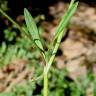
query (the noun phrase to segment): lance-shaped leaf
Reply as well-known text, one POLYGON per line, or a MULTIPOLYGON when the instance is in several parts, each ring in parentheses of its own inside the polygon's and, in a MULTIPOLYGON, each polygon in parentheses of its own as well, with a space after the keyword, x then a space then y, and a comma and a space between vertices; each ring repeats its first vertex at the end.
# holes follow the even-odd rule
POLYGON ((73 2, 72 2, 68 9, 68 10, 64 15, 61 21, 56 30, 55 37, 54 35, 54 40, 56 40, 61 32, 63 31, 68 24, 72 16, 75 12, 77 8, 78 2, 77 2, 73 4, 73 2))
POLYGON ((33 18, 26 8, 24 10, 24 15, 26 24, 29 32, 32 38, 36 45, 40 50, 44 51, 40 38, 39 32, 37 28, 36 23, 35 23, 33 18))
POLYGON ((68 9, 72 7, 72 6, 76 0, 71 0, 71 2, 68 9))

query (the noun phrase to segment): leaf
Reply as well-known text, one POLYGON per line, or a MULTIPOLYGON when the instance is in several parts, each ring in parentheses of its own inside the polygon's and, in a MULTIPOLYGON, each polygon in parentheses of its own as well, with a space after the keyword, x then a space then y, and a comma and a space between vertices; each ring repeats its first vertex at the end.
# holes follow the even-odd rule
POLYGON ((26 8, 24 10, 24 15, 26 24, 29 32, 33 40, 36 45, 40 50, 44 51, 42 44, 40 39, 39 32, 33 18, 26 8))
POLYGON ((71 2, 68 9, 70 9, 76 0, 71 0, 71 2))
POLYGON ((77 6, 78 6, 78 2, 75 3, 68 8, 68 10, 63 17, 61 21, 56 30, 56 31, 55 35, 54 40, 56 40, 60 33, 64 30, 72 16, 76 10, 77 6))

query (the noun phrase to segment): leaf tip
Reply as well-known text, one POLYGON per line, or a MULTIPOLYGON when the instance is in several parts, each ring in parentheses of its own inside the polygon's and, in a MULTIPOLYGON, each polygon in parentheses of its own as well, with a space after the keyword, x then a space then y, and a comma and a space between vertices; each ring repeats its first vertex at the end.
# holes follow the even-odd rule
POLYGON ((24 16, 27 16, 25 15, 29 13, 27 8, 24 8, 24 16))
POLYGON ((24 8, 24 12, 27 11, 27 8, 24 8))

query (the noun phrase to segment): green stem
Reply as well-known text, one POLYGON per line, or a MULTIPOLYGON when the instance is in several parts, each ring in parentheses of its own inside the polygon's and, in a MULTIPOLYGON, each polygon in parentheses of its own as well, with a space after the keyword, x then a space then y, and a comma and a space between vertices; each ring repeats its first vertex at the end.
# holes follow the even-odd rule
POLYGON ((0 12, 11 22, 18 27, 19 30, 23 29, 18 25, 20 24, 18 24, 12 19, 1 9, 0 8, 0 12))
POLYGON ((48 96, 48 73, 46 73, 46 68, 48 67, 45 67, 44 70, 44 96, 48 96))
POLYGON ((19 32, 24 32, 25 33, 25 37, 26 35, 29 39, 30 37, 27 33, 27 31, 23 28, 10 17, 0 8, 0 13, 3 15, 12 23, 21 31, 19 32))
POLYGON ((63 35, 65 33, 62 31, 58 38, 53 51, 53 54, 50 59, 48 63, 48 65, 46 69, 46 72, 47 74, 53 62, 58 49, 63 35))
POLYGON ((48 72, 52 64, 55 57, 57 51, 59 47, 63 34, 65 34, 63 32, 63 30, 57 40, 57 42, 54 48, 53 53, 53 54, 50 59, 48 63, 49 64, 45 66, 44 71, 44 96, 48 96, 48 72))

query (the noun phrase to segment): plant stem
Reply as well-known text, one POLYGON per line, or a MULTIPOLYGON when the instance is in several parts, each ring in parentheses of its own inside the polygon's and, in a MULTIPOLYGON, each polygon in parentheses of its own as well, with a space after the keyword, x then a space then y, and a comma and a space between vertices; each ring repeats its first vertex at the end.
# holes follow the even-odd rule
POLYGON ((60 34, 55 45, 53 52, 53 54, 50 59, 48 63, 48 65, 46 69, 46 72, 47 74, 52 64, 56 54, 60 44, 62 37, 64 33, 63 31, 65 30, 63 30, 60 34))
MULTIPOLYGON (((56 40, 56 43, 54 49, 53 50, 52 56, 50 58, 48 63, 48 65, 45 66, 45 68, 44 68, 44 96, 48 96, 48 77, 47 76, 48 76, 48 73, 51 66, 52 64, 58 49, 63 35, 67 34, 64 32, 65 31, 66 24, 68 24, 68 20, 70 20, 70 18, 73 14, 74 13, 77 7, 78 3, 76 3, 73 5, 73 4, 75 0, 72 0, 69 7, 69 11, 68 11, 69 12, 64 15, 64 18, 63 21, 62 20, 59 26, 61 26, 61 27, 58 28, 56 33, 57 35, 55 35, 56 36, 56 39, 55 40, 56 40), (63 22, 64 20, 67 19, 67 21, 65 23, 63 22), (65 26, 62 27, 62 24, 64 24, 65 26), (72 10, 70 9, 72 7, 72 10), (69 14, 68 16, 66 15, 69 14), (58 32, 60 33, 58 34, 58 32), (73 5, 73 6, 72 6, 73 5), (70 13, 70 14, 69 14, 70 13)), ((55 41, 53 40, 53 41, 55 41)), ((54 42, 53 42, 54 43, 54 42)))
POLYGON ((24 32, 25 34, 25 36, 29 37, 30 39, 30 37, 27 33, 25 29, 23 28, 10 17, 0 8, 0 13, 2 14, 12 23, 21 31, 19 32, 24 32))
POLYGON ((52 64, 55 57, 57 51, 59 47, 63 34, 65 34, 63 32, 63 30, 57 40, 56 44, 53 51, 53 54, 50 59, 48 63, 49 64, 45 66, 44 71, 44 96, 48 96, 48 72, 52 64))
POLYGON ((44 96, 48 96, 48 73, 46 73, 46 68, 48 67, 45 67, 44 70, 44 96))
POLYGON ((12 19, 1 9, 0 8, 0 12, 11 22, 18 27, 19 30, 23 30, 22 29, 19 25, 20 24, 18 24, 12 19))

